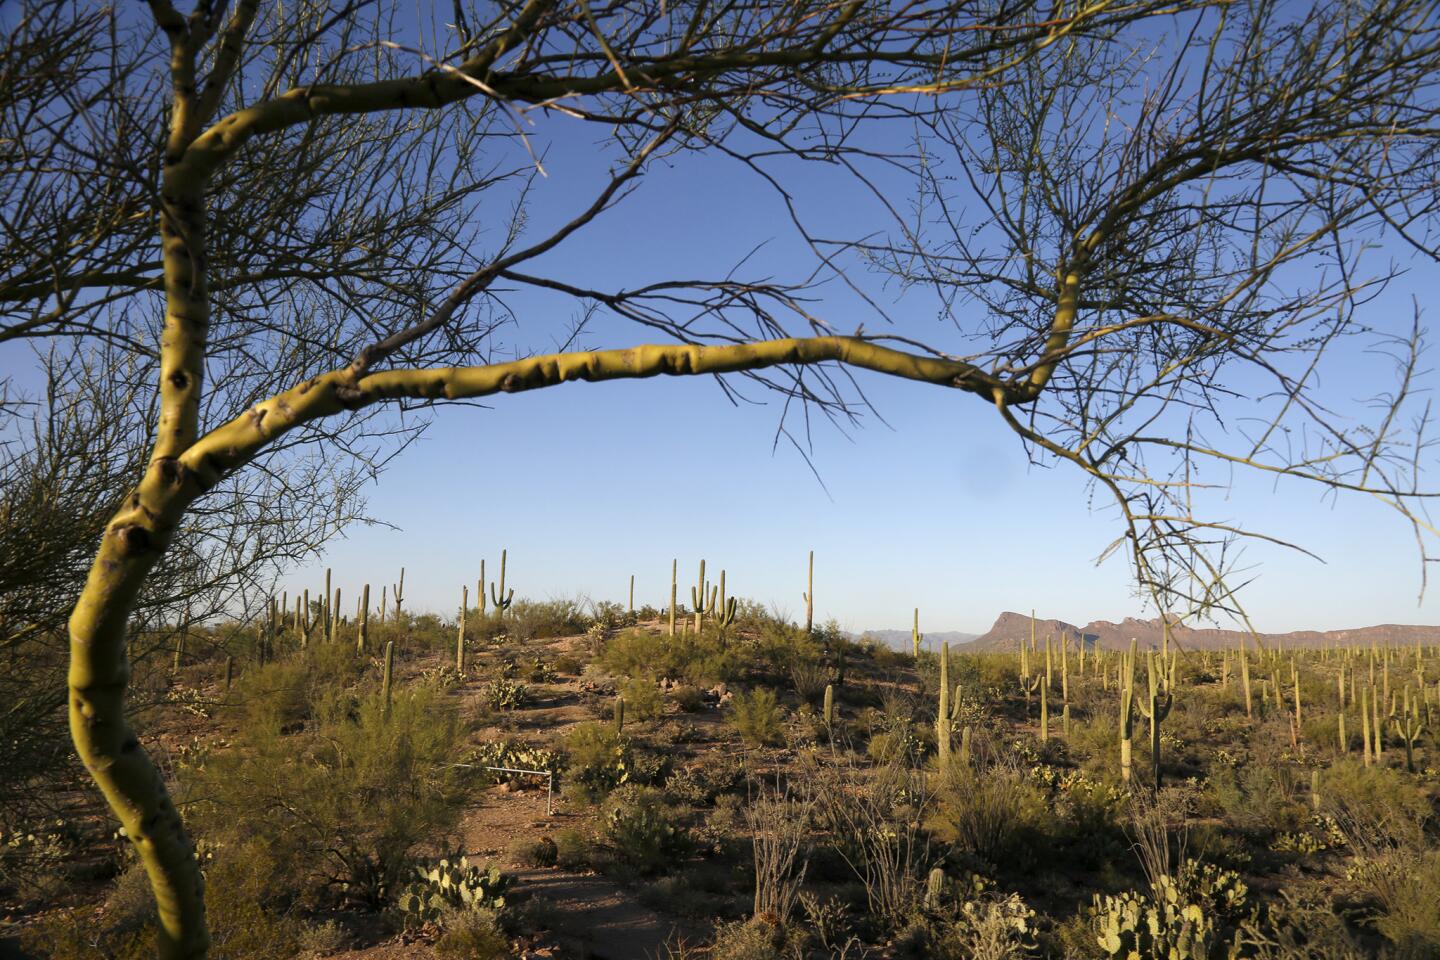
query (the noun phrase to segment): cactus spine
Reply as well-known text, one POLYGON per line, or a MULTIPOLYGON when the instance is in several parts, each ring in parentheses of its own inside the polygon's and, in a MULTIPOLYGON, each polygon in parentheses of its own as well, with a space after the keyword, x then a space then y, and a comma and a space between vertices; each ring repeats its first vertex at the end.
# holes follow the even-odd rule
POLYGON ((506 590, 507 550, 502 549, 500 576, 497 590, 497 584, 491 583, 491 599, 495 608, 497 617, 503 619, 505 613, 512 605, 514 589, 506 590))
POLYGON ((939 700, 936 725, 936 734, 938 763, 942 772, 948 770, 950 762, 950 733, 951 729, 949 675, 949 643, 942 644, 939 668, 939 700))

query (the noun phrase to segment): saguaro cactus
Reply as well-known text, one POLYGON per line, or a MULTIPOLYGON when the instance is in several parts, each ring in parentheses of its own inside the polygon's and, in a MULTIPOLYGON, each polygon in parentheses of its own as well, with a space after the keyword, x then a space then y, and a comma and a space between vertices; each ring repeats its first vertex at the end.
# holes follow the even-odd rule
POLYGON ((464 675, 465 665, 465 647, 466 625, 468 602, 468 586, 462 586, 462 601, 459 609, 457 623, 457 634, 455 654, 455 668, 458 674, 464 675))
POLYGON ((363 587, 360 608, 358 615, 357 640, 357 652, 364 654, 367 649, 368 643, 369 609, 370 586, 367 582, 363 587))
POLYGON ((834 689, 833 684, 827 684, 824 691, 823 702, 823 710, 822 714, 824 722, 827 727, 831 727, 834 722, 834 689))
POLYGON ((625 715, 625 701, 623 695, 619 695, 615 699, 612 712, 613 716, 613 723, 616 734, 620 734, 623 730, 625 715))
POLYGON ((673 638, 676 633, 676 626, 677 582, 678 560, 672 558, 672 574, 670 592, 670 599, 668 611, 668 635, 673 638))
POLYGON ((629 595, 627 613, 632 616, 635 614, 634 601, 634 594, 635 576, 631 573, 629 580, 629 595))
POLYGON ((507 550, 502 549, 502 556, 500 574, 498 585, 491 583, 491 599, 495 608, 497 617, 502 618, 512 604, 514 591, 512 587, 507 594, 506 587, 507 557, 507 550))
POLYGON ((1404 708, 1392 722, 1395 733, 1405 745, 1406 765, 1407 772, 1414 773, 1414 743, 1424 734, 1426 727, 1420 712, 1418 699, 1412 700, 1411 691, 1408 683, 1404 690, 1404 708))
POLYGON ((1161 690, 1159 672, 1156 665, 1155 655, 1152 649, 1148 658, 1148 702, 1142 703, 1141 712, 1149 719, 1152 758, 1155 790, 1159 791, 1161 784, 1161 726, 1173 706, 1173 693, 1167 689, 1161 690))
POLYGON ((919 658, 920 648, 923 637, 918 628, 918 607, 914 609, 914 618, 912 628, 912 642, 913 654, 916 660, 919 658))
POLYGON ((807 590, 803 595, 806 605, 806 634, 813 633, 813 600, 814 596, 813 583, 814 561, 814 550, 809 551, 807 585, 807 590))
POLYGON ((726 571, 722 568, 718 590, 718 601, 712 613, 715 624, 722 628, 727 628, 735 623, 739 606, 735 597, 727 597, 726 588, 726 571))
POLYGON ((393 586, 392 593, 394 601, 394 608, 396 620, 398 621, 402 613, 405 568, 401 566, 398 582, 393 586))
POLYGON ((1040 689, 1040 740, 1044 742, 1048 741, 1049 735, 1048 685, 1042 685, 1040 689))
POLYGON ((942 644, 939 666, 939 700, 936 725, 937 755, 939 767, 943 771, 948 769, 950 761, 950 734, 951 730, 949 676, 949 643, 942 644))
POLYGON ((1133 729, 1134 721, 1133 683, 1124 683, 1120 690, 1119 730, 1120 734, 1120 761, 1122 781, 1128 785, 1132 777, 1133 729))
POLYGON ((699 565, 699 573, 697 586, 691 588, 692 603, 696 633, 703 631, 704 617, 706 613, 712 612, 717 603, 718 593, 718 588, 710 588, 705 577, 706 561, 702 558, 699 565))

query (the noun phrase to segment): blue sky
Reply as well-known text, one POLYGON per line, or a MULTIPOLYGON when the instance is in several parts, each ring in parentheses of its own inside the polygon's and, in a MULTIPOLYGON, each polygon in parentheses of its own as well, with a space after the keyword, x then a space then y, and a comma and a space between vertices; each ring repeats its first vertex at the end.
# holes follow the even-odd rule
MULTIPOLYGON (((637 602, 664 603, 672 556, 681 559, 682 598, 702 556, 712 572, 725 567, 731 591, 802 616, 806 550, 816 550, 817 613, 853 630, 905 626, 918 605, 925 629, 981 632, 1004 610, 1030 610, 1080 623, 1141 613, 1124 556, 1094 561, 1119 530, 1104 497, 1091 498, 1077 470, 1031 467, 1014 435, 976 398, 862 373, 860 380, 889 426, 872 419, 848 437, 823 423, 815 429, 813 460, 826 488, 789 444, 773 446, 779 403, 734 407, 711 379, 579 384, 495 399, 488 410, 442 409, 424 439, 393 464, 370 494, 371 513, 401 529, 357 528, 326 557, 350 597, 360 581, 391 582, 403 563, 411 608, 451 612, 485 556, 491 577, 503 546, 517 595, 624 600, 630 574, 636 574, 637 602)), ((1245 522, 1313 549, 1324 563, 1275 547, 1251 545, 1244 556, 1256 579, 1244 596, 1258 629, 1278 630, 1440 621, 1436 590, 1418 607, 1419 565, 1410 530, 1370 498, 1349 495, 1332 502, 1304 483, 1242 474, 1211 516, 1245 522)), ((768 187, 723 158, 687 156, 649 171, 636 194, 545 259, 534 271, 613 289, 675 274, 714 276, 763 243, 750 268, 786 279, 805 275, 812 263, 768 187)), ((536 146, 551 145, 532 209, 533 236, 582 207, 604 174, 592 146, 599 132, 563 118, 540 123, 536 146)), ((874 202, 827 170, 810 168, 795 183, 810 225, 848 231, 884 223, 874 202)), ((538 297, 515 300, 522 329, 501 336, 541 346, 547 326, 559 332, 576 314, 570 302, 538 297)), ((901 330, 943 341, 932 301, 908 295, 895 314, 901 330)), ((874 318, 850 295, 832 284, 820 312, 845 331, 874 318)), ((650 342, 656 334, 601 320, 581 342, 590 347, 650 342)), ((1409 323, 1404 284, 1373 313, 1383 325, 1409 323)), ((1339 393, 1373 360, 1357 357, 1333 373, 1339 393)), ((286 581, 292 589, 319 582, 322 563, 286 581)), ((1415 263, 1419 288, 1433 282, 1436 268, 1415 263)), ((897 299, 870 277, 865 283, 890 305, 897 299)))
MULTIPOLYGON (((281 589, 318 588, 328 564, 351 605, 361 583, 391 583, 404 565, 408 607, 450 613, 484 557, 493 578, 501 549, 509 548, 511 583, 519 596, 623 600, 633 572, 640 603, 666 601, 671 558, 680 558, 682 598, 703 556, 713 574, 727 568, 730 591, 802 616, 806 551, 816 551, 816 614, 854 630, 908 626, 912 607, 921 607, 922 629, 982 632, 1002 610, 1029 610, 1079 623, 1142 613, 1123 554, 1094 562, 1120 530, 1104 496, 1092 496, 1074 468, 1035 468, 993 410, 969 396, 863 373, 856 375, 889 425, 872 418, 847 437, 821 421, 814 432, 813 462, 826 486, 789 444, 774 445, 778 400, 750 391, 760 404, 734 407, 711 379, 579 384, 495 399, 489 409, 441 408, 425 436, 391 465, 369 492, 370 514, 395 527, 355 527, 318 562, 287 576, 281 589)), ((1303 543, 1325 562, 1261 543, 1246 548, 1253 582, 1243 596, 1259 630, 1330 629, 1383 622, 1440 623, 1440 583, 1417 606, 1420 572, 1412 532, 1389 511, 1365 495, 1328 498, 1316 487, 1241 472, 1210 514, 1303 543)), ((773 192, 753 175, 722 157, 687 155, 654 165, 628 200, 526 270, 612 290, 672 276, 718 277, 763 243, 744 273, 802 280, 814 266, 773 192)), ((533 139, 549 174, 533 191, 530 236, 537 239, 587 205, 606 175, 604 131, 565 117, 538 118, 533 139)), ((809 224, 820 232, 853 236, 889 226, 877 202, 836 171, 810 165, 787 176, 809 224)), ((572 301, 538 295, 514 298, 520 327, 502 331, 500 341, 541 352, 578 314, 572 301)), ((855 274, 895 314, 901 332, 944 345, 949 332, 924 291, 904 297, 863 272, 855 274)), ((1409 326, 1411 293, 1436 289, 1437 267, 1396 254, 1415 272, 1371 308, 1367 318, 1386 330, 1409 326)), ((816 311, 843 331, 881 326, 857 298, 832 282, 816 311)), ((1332 368, 1326 394, 1338 398, 1377 392, 1364 382, 1375 361, 1358 355, 1332 368)), ((581 339, 583 347, 653 342, 656 334, 600 317, 581 339)), ((24 378, 19 350, 0 353, 0 364, 24 378)), ((904 210, 907 182, 879 179, 904 210)), ((908 131, 893 126, 878 135, 903 150, 908 131)), ((1423 386, 1431 392, 1440 380, 1428 364, 1423 386)))

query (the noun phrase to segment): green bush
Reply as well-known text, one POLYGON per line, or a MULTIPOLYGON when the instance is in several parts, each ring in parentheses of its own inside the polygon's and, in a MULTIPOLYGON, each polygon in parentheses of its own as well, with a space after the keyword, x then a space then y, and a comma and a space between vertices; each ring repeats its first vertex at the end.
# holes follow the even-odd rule
POLYGON ((610 723, 591 721, 578 724, 572 728, 566 738, 567 764, 565 774, 567 792, 573 790, 579 797, 593 803, 601 799, 610 791, 629 779, 630 771, 628 742, 618 733, 610 723))
POLYGON ((763 687, 757 687, 750 691, 739 691, 733 697, 729 705, 728 720, 745 741, 753 745, 778 745, 784 742, 782 726, 783 711, 773 690, 763 687))
POLYGON ((989 863, 999 864, 1013 857, 1019 849, 1040 834, 1050 815, 1045 796, 1018 768, 1003 763, 981 771, 954 766, 941 783, 927 827, 937 839, 954 845, 959 851, 989 863))
POLYGON ((619 858, 643 874, 655 873, 670 865, 687 846, 687 837, 660 791, 637 785, 628 785, 613 792, 605 803, 604 834, 607 844, 619 858))
POLYGON ((618 634, 608 640, 599 659, 602 666, 611 673, 631 678, 683 680, 701 687, 732 680, 739 674, 742 665, 738 653, 713 632, 708 630, 704 634, 684 633, 673 638, 641 629, 631 629, 618 634))
POLYGON ((379 907, 398 879, 413 848, 444 836, 458 815, 457 774, 449 765, 456 759, 461 735, 452 704, 423 684, 396 690, 389 707, 376 695, 354 698, 341 691, 317 692, 309 707, 314 718, 300 734, 282 734, 279 717, 243 726, 234 749, 209 753, 197 765, 180 767, 181 799, 200 838, 228 854, 245 851, 256 886, 277 902, 292 898, 308 905, 337 900, 379 907))
POLYGON ((664 706, 664 696, 653 681, 638 678, 625 681, 619 686, 619 694, 624 698, 626 719, 645 720, 655 720, 662 714, 664 706))
POLYGON ((236 682, 231 699, 242 706, 245 716, 245 725, 287 730, 314 718, 314 707, 335 692, 349 688, 359 682, 367 662, 356 656, 352 645, 315 643, 301 654, 244 671, 236 682))

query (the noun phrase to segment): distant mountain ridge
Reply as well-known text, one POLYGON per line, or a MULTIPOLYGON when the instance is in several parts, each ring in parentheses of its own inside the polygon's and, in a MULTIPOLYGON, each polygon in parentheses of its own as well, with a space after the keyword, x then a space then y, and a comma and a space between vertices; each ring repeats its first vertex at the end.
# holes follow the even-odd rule
MULTIPOLYGON (((1327 631, 1302 630, 1281 634, 1258 633, 1261 644, 1286 646, 1367 646, 1373 643, 1383 645, 1440 644, 1440 626, 1384 624, 1366 627, 1327 631)), ((1143 648, 1161 646, 1164 630, 1163 620, 1158 617, 1152 619, 1126 618, 1119 622, 1096 620, 1080 626, 1062 620, 1035 618, 1034 625, 1036 638, 1042 642, 1046 636, 1059 637, 1062 632, 1072 638, 1083 637, 1087 648, 1127 649, 1132 638, 1143 648)), ((1018 641, 1029 638, 1031 633, 1030 615, 1006 611, 1001 614, 990 629, 973 641, 971 648, 978 650, 1014 650, 1018 641)), ((1242 631, 1217 628, 1196 628, 1172 625, 1171 636, 1182 648, 1199 649, 1234 648, 1242 641, 1252 643, 1250 635, 1242 631)))

